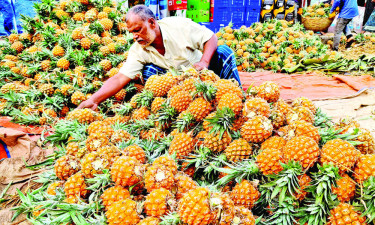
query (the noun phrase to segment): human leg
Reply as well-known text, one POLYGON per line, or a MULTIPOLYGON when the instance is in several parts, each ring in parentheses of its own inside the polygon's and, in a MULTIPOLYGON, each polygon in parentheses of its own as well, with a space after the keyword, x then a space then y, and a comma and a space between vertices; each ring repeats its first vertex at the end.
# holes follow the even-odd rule
POLYGON ((239 75, 236 64, 236 60, 234 54, 234 53, 229 47, 225 45, 220 45, 217 49, 212 58, 208 69, 212 70, 223 79, 231 79, 233 78, 237 80, 240 85, 241 83, 239 75))
POLYGON ((334 39, 333 50, 338 50, 338 49, 340 42, 341 36, 343 32, 344 31, 346 26, 350 21, 350 19, 338 18, 337 21, 335 29, 334 39))

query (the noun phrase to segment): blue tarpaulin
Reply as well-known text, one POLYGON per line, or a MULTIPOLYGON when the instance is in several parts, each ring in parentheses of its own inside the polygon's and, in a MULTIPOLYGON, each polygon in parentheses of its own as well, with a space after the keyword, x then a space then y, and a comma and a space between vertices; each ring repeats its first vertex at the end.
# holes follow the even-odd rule
POLYGON ((33 7, 34 3, 39 2, 38 0, 0 0, 0 36, 4 36, 9 35, 12 30, 16 30, 18 33, 22 33, 22 28, 21 26, 22 24, 20 20, 21 16, 20 17, 21 14, 33 17, 34 16, 35 16, 34 8, 33 7))

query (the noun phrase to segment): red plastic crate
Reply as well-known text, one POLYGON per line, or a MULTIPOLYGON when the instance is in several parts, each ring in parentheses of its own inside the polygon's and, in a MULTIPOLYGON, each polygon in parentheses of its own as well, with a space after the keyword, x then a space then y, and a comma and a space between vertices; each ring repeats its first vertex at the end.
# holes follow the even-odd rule
POLYGON ((168 0, 168 10, 186 10, 187 8, 187 0, 168 0))

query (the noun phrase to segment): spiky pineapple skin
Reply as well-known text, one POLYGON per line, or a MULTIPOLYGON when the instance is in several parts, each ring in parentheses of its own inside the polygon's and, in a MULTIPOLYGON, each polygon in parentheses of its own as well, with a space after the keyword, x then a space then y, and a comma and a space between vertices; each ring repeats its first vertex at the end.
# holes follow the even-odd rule
POLYGON ((148 192, 150 192, 156 189, 163 188, 168 189, 166 190, 171 190, 174 185, 175 181, 174 180, 174 173, 164 166, 159 164, 160 165, 154 165, 150 167, 148 167, 146 172, 144 182, 145 180, 145 186, 148 192))
POLYGON ((203 98, 201 97, 196 99, 188 106, 187 111, 191 113, 194 117, 197 122, 199 122, 203 120, 213 109, 212 104, 207 101, 203 98))
POLYGON ((123 150, 123 155, 130 156, 128 157, 133 157, 139 161, 140 163, 144 164, 146 161, 146 157, 145 152, 142 148, 137 145, 131 145, 127 147, 123 150))
POLYGON ((190 103, 193 102, 193 99, 189 92, 185 91, 180 91, 176 93, 175 93, 171 99, 171 101, 170 105, 179 113, 183 112, 184 111, 188 108, 190 103))
POLYGON ((286 162, 294 160, 295 161, 300 163, 304 169, 313 167, 316 162, 317 162, 320 155, 320 150, 318 144, 311 138, 304 136, 299 136, 293 138, 287 142, 283 150, 284 157, 286 161, 286 162))
POLYGON ((151 191, 148 196, 147 194, 146 200, 144 203, 144 207, 146 215, 156 217, 160 217, 167 214, 168 213, 170 209, 169 208, 168 202, 172 195, 170 191, 166 189, 162 188, 158 189, 151 191))
POLYGON ((248 181, 246 180, 242 180, 241 183, 237 183, 233 189, 231 194, 230 195, 231 198, 236 206, 243 206, 249 209, 253 208, 255 204, 256 201, 260 198, 260 194, 258 190, 248 181))
POLYGON ((337 187, 333 186, 332 187, 332 194, 336 194, 339 201, 342 202, 348 202, 354 198, 355 192, 355 187, 356 185, 353 179, 349 177, 349 175, 345 173, 346 174, 341 175, 341 178, 336 181, 337 187))
POLYGON ((133 225, 137 224, 140 220, 140 218, 137 212, 136 206, 136 202, 130 199, 125 199, 117 202, 108 207, 108 209, 105 214, 107 218, 108 222, 109 225, 133 225))
POLYGON ((114 162, 110 169, 111 179, 118 185, 120 185, 124 187, 128 187, 134 185, 138 183, 142 180, 142 169, 141 165, 138 161, 138 160, 132 157, 126 156, 119 156, 114 162))
POLYGON ((284 138, 277 136, 272 136, 264 141, 261 145, 261 149, 270 149, 270 148, 282 150, 284 147, 286 143, 286 140, 284 138))
POLYGON ((335 139, 329 141, 322 147, 320 160, 322 164, 327 163, 333 163, 333 165, 337 166, 341 172, 349 171, 355 164, 360 154, 360 152, 354 148, 354 146, 348 142, 341 139, 335 139))
POLYGON ((179 159, 181 159, 189 155, 193 150, 195 143, 194 139, 188 134, 183 132, 181 133, 180 133, 175 136, 174 137, 170 145, 169 150, 169 154, 171 155, 176 154, 176 158, 179 159))
POLYGON ((77 199, 77 201, 80 197, 84 198, 87 196, 88 192, 84 177, 82 173, 80 172, 77 173, 68 178, 64 186, 64 191, 67 198, 68 199, 77 199))
POLYGON ((178 206, 178 213, 180 217, 183 222, 192 225, 204 225, 211 224, 214 220, 216 216, 214 212, 211 211, 209 203, 209 190, 202 187, 198 187, 186 193, 180 200, 178 206))
POLYGON ((250 157, 252 153, 252 148, 250 144, 245 140, 241 138, 233 141, 227 146, 225 150, 225 154, 228 160, 234 162, 236 162, 241 161, 250 157))
POLYGON ((83 174, 85 178, 94 178, 94 174, 102 174, 104 169, 109 169, 110 165, 110 162, 108 157, 104 155, 101 155, 96 152, 91 152, 84 156, 81 161, 81 169, 83 174))
POLYGON ((239 115, 242 111, 243 106, 242 101, 242 99, 237 95, 232 93, 228 93, 226 94, 225 94, 221 97, 219 103, 218 101, 217 109, 222 109, 225 107, 232 109, 232 111, 236 114, 234 115, 239 115))
POLYGON ((273 127, 270 120, 263 116, 255 116, 244 123, 241 129, 241 135, 246 141, 256 143, 260 143, 262 142, 272 135, 273 127))
POLYGON ((67 180, 70 176, 79 171, 80 167, 78 162, 74 157, 67 155, 65 155, 56 160, 54 167, 54 170, 57 177, 61 180, 67 180))
POLYGON ((117 185, 106 189, 100 197, 102 199, 103 203, 102 203, 105 207, 107 209, 112 205, 117 202, 125 199, 130 198, 130 194, 127 188, 117 185))
POLYGON ((363 225, 367 224, 365 221, 366 219, 360 215, 361 214, 355 211, 353 206, 349 204, 345 203, 340 203, 340 204, 330 211, 330 215, 329 220, 327 224, 331 225, 340 224, 354 224, 363 225))
POLYGON ((375 176, 375 154, 369 154, 367 155, 360 155, 357 163, 354 169, 354 177, 356 182, 361 183, 366 180, 371 176, 375 176))
POLYGON ((257 155, 256 160, 260 170, 264 175, 277 174, 283 170, 283 168, 280 163, 284 161, 283 156, 282 150, 277 148, 273 148, 272 147, 268 148, 262 148, 261 152, 257 155))
POLYGON ((220 133, 208 133, 204 139, 203 144, 203 145, 211 150, 211 151, 216 152, 221 152, 225 150, 232 140, 232 139, 229 133, 228 132, 224 132, 222 136, 223 137, 220 137, 220 133))
POLYGON ((242 113, 244 115, 242 116, 248 117, 250 118, 255 116, 260 115, 264 116, 268 118, 270 115, 270 107, 266 100, 265 100, 261 98, 250 98, 245 101, 242 113))

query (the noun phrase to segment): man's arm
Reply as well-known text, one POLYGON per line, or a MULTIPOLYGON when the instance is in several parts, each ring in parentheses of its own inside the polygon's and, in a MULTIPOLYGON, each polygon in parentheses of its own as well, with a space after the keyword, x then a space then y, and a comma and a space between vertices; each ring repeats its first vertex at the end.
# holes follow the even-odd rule
POLYGON ((330 13, 334 12, 336 9, 336 8, 340 6, 340 4, 341 0, 334 0, 333 4, 332 5, 332 9, 331 7, 330 13))
POLYGON ((90 108, 94 110, 98 107, 99 104, 108 98, 114 95, 119 91, 126 85, 131 81, 131 79, 121 73, 117 73, 116 75, 108 79, 99 90, 95 93, 87 100, 81 103, 78 107, 78 109, 85 108, 90 108))
POLYGON ((212 57, 215 52, 217 49, 217 45, 218 39, 217 41, 217 37, 215 34, 204 44, 203 55, 200 61, 194 64, 194 67, 199 71, 203 69, 208 68, 209 65, 212 57))

